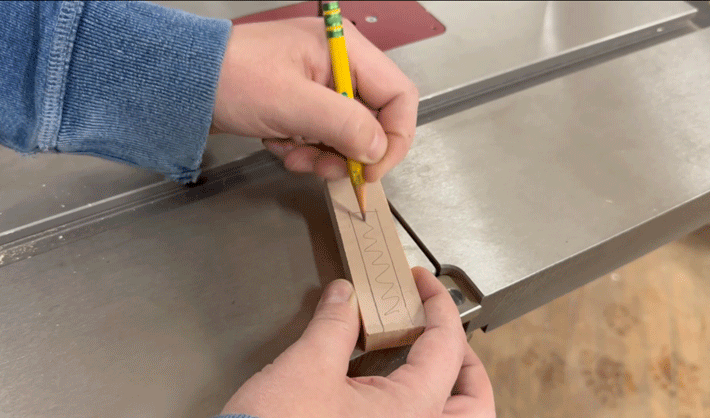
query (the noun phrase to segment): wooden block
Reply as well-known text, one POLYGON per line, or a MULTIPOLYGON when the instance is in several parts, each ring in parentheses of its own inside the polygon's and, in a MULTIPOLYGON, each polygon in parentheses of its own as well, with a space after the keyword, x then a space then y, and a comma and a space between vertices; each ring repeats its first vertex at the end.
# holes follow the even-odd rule
POLYGON ((395 227, 393 218, 380 182, 368 183, 366 191, 367 204, 366 223, 362 218, 352 186, 348 177, 340 180, 327 182, 329 207, 346 273, 353 283, 359 303, 363 327, 364 349, 368 351, 411 344, 423 331, 425 324, 425 315, 419 294, 395 227))

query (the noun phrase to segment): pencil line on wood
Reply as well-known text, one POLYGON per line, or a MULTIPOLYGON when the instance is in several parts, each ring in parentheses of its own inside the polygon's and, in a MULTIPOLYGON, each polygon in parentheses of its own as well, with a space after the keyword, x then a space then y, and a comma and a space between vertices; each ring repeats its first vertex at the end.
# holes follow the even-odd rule
MULTIPOLYGON (((384 251, 378 250, 375 246, 380 242, 377 238, 377 233, 373 236, 371 233, 375 232, 375 226, 366 222, 363 223, 370 228, 362 234, 363 239, 367 239, 372 241, 367 247, 361 248, 361 254, 365 259, 365 253, 370 253, 375 257, 370 263, 371 266, 383 266, 384 268, 373 280, 378 284, 389 286, 381 295, 378 295, 380 300, 385 303, 390 299, 395 299, 394 304, 383 313, 386 316, 394 312, 399 312, 399 310, 394 310, 399 304, 401 298, 397 295, 388 296, 388 293, 395 287, 394 283, 384 282, 379 279, 391 268, 392 264, 378 262, 384 255, 384 251)), ((384 239, 384 235, 381 224, 378 219, 379 230, 384 239)), ((395 277, 396 279, 396 272, 393 270, 395 277)))
MULTIPOLYGON (((411 313, 407 306, 400 280, 396 270, 393 269, 395 276, 396 281, 400 291, 401 298, 411 324, 414 325, 413 318, 412 320, 411 313)), ((389 248, 389 245, 386 240, 383 239, 385 244, 390 261, 392 266, 394 265, 394 261, 392 259, 391 252, 389 248)), ((383 233, 383 237, 384 239, 384 233, 379 216, 378 211, 374 211, 377 218, 378 224, 380 225, 380 229, 383 233)))
POLYGON ((353 213, 349 211, 349 217, 358 246, 360 250, 361 259, 363 263, 363 266, 368 283, 373 299, 373 304, 375 308, 377 315, 382 327, 383 331, 385 330, 384 322, 383 321, 376 302, 375 300, 375 294, 373 290, 372 285, 367 268, 364 256, 362 253, 362 247, 359 240, 358 235, 356 231, 353 219, 353 213))

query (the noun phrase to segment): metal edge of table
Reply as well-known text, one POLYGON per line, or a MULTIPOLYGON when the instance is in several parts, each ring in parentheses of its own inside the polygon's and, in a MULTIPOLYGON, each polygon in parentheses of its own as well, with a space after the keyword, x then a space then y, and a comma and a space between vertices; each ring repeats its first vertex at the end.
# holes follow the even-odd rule
POLYGON ((448 109, 494 91, 503 90, 513 85, 552 73, 560 69, 571 68, 583 61, 619 50, 629 46, 672 33, 686 28, 686 23, 697 14, 697 10, 692 7, 688 8, 673 15, 653 21, 649 21, 644 24, 611 36, 606 36, 599 39, 584 43, 547 57, 532 60, 522 65, 472 80, 447 89, 442 89, 434 93, 425 92, 420 102, 419 117, 424 123, 435 120, 448 109))
POLYGON ((685 236, 710 222, 710 191, 641 224, 635 226, 598 244, 520 280, 513 285, 483 299, 479 315, 470 323, 469 328, 481 328, 485 331, 490 331, 633 261, 674 240, 685 236))

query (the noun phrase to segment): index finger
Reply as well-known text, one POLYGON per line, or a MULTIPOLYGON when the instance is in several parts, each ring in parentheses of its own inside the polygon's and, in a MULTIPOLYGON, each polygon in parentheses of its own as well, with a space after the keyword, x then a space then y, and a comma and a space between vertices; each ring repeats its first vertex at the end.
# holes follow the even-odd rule
POLYGON ((466 339, 457 308, 445 287, 429 272, 422 268, 414 268, 413 273, 423 302, 427 320, 427 325, 424 332, 416 341, 412 347, 407 358, 407 363, 390 374, 389 378, 407 387, 415 393, 430 395, 419 398, 436 404, 427 406, 442 411, 459 374, 464 357, 464 344, 466 339))
POLYGON ((454 390, 455 395, 448 399, 444 408, 444 416, 453 418, 456 417, 471 417, 484 418, 495 417, 495 408, 493 390, 490 380, 482 363, 470 346, 466 342, 464 359, 454 390))
POLYGON ((354 86, 360 99, 371 108, 379 111, 377 118, 388 138, 388 147, 384 157, 378 163, 365 166, 365 175, 368 181, 378 180, 396 165, 403 160, 412 144, 416 128, 419 93, 413 82, 399 69, 397 65, 358 31, 348 20, 345 24, 347 33, 345 37, 351 66, 354 86))

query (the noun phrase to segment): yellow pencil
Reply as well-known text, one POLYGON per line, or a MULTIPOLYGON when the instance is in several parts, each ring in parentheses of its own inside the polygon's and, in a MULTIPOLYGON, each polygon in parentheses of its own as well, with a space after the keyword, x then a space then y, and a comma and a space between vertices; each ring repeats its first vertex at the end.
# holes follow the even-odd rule
MULTIPOLYGON (((344 35, 343 30, 342 19, 339 6, 337 1, 321 1, 320 4, 320 11, 324 18, 326 29, 326 35, 328 39, 335 89, 339 93, 350 98, 354 98, 344 35)), ((348 158, 347 163, 348 172, 353 188, 355 192, 363 220, 365 220, 366 207, 365 190, 366 183, 363 176, 361 163, 348 158)))

